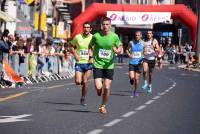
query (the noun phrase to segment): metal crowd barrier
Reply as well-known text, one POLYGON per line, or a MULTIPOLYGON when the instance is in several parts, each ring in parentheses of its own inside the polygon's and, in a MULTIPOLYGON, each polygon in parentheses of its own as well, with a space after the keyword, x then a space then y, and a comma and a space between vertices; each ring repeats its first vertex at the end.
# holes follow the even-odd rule
MULTIPOLYGON (((56 80, 68 79, 74 77, 75 73, 75 61, 73 56, 69 54, 67 58, 63 56, 48 56, 48 61, 46 56, 39 59, 45 64, 44 65, 41 72, 40 73, 38 69, 39 65, 38 64, 36 65, 34 70, 32 70, 32 75, 29 75, 29 67, 30 65, 29 58, 31 54, 26 54, 26 56, 24 58, 24 62, 20 64, 19 65, 20 58, 18 54, 9 55, 7 54, 2 54, 4 55, 4 59, 7 59, 8 62, 15 72, 15 73, 24 78, 25 84, 30 84, 44 82, 56 80), (51 70, 52 71, 48 70, 48 66, 51 65, 51 70)), ((39 57, 37 56, 39 55, 35 55, 35 59, 37 64, 38 63, 37 61, 39 57)))

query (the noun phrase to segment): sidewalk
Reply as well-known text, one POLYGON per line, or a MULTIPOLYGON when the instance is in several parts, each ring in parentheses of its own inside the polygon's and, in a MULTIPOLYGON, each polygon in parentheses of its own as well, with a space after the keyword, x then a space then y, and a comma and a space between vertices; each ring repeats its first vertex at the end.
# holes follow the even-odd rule
POLYGON ((186 67, 185 63, 184 65, 178 65, 178 68, 185 69, 191 71, 193 71, 200 72, 200 67, 196 68, 186 68, 186 67))

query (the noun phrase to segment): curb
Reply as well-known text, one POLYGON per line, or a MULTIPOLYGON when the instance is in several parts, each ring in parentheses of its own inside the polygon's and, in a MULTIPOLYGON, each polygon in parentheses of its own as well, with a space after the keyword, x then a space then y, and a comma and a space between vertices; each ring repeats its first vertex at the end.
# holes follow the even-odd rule
POLYGON ((183 69, 190 71, 200 72, 200 68, 195 69, 197 68, 186 68, 186 65, 181 65, 179 66, 178 67, 178 68, 183 69))

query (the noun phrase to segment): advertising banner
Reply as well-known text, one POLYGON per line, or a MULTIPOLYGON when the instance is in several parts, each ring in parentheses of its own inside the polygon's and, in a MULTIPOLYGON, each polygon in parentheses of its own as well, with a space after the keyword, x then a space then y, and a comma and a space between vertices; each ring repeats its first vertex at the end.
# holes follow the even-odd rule
POLYGON ((171 12, 128 12, 112 11, 107 11, 107 17, 111 18, 111 23, 114 25, 132 25, 150 24, 158 23, 163 22, 170 21, 171 17, 171 12))

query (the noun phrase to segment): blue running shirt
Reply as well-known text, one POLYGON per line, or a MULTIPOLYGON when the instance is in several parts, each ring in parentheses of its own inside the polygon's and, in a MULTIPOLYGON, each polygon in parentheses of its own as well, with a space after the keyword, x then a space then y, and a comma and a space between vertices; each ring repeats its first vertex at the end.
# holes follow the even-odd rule
POLYGON ((136 42, 132 41, 130 42, 131 46, 131 56, 129 64, 135 65, 140 64, 142 63, 143 55, 144 46, 144 42, 142 41, 136 42))

